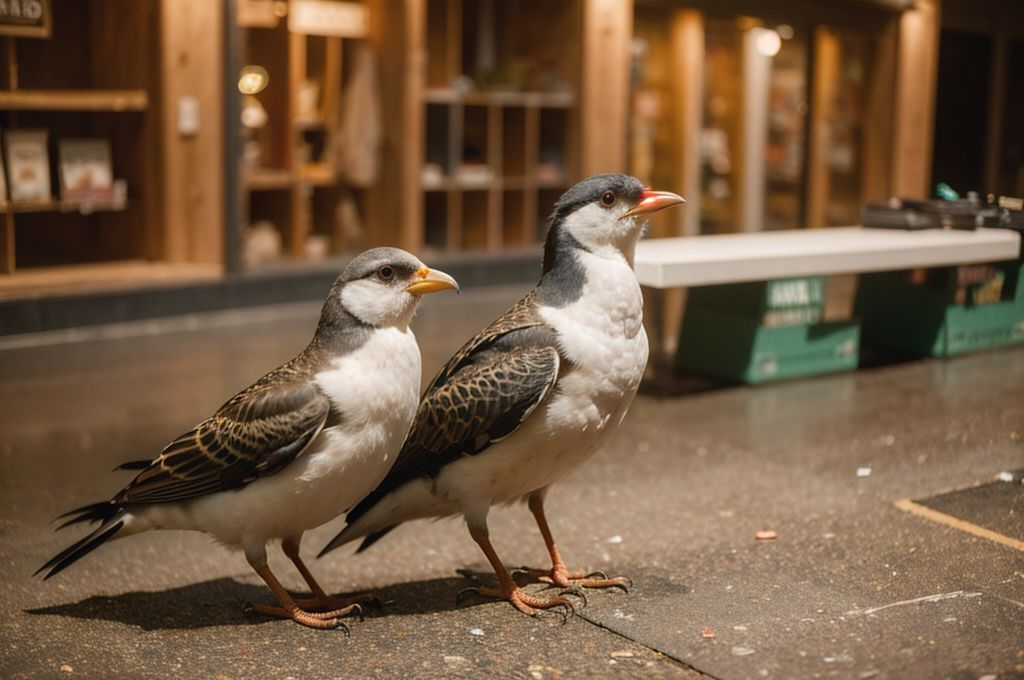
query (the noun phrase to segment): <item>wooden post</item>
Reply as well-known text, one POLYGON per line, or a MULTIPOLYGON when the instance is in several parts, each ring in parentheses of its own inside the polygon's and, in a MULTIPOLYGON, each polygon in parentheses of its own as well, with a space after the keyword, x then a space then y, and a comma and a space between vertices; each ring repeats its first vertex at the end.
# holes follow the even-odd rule
POLYGON ((828 28, 820 26, 814 30, 812 54, 813 71, 810 90, 812 97, 808 124, 809 128, 807 156, 807 182, 805 216, 805 226, 814 228, 827 226, 827 212, 830 189, 830 173, 827 159, 828 153, 830 126, 835 98, 835 90, 839 77, 840 46, 836 35, 828 28))
POLYGON ((416 253, 422 248, 424 232, 420 180, 424 151, 424 108, 422 103, 425 86, 426 60, 425 38, 426 0, 370 0, 371 26, 370 41, 380 65, 381 97, 384 135, 380 178, 375 186, 367 190, 367 223, 373 227, 367 234, 369 246, 392 244, 416 253))
POLYGON ((677 235, 698 235, 700 230, 701 167, 700 162, 700 139, 702 124, 704 52, 704 39, 705 27, 703 14, 695 10, 678 10, 673 12, 671 20, 671 50, 673 70, 679 75, 672 80, 673 109, 676 113, 674 120, 676 142, 679 146, 679 165, 675 174, 679 177, 679 190, 688 202, 683 209, 672 211, 677 235))
POLYGON ((940 25, 939 0, 918 0, 912 9, 905 11, 900 18, 896 70, 894 139, 892 150, 892 194, 904 197, 925 198, 930 194, 930 188, 935 101, 940 25))
POLYGON ((162 260, 223 263, 224 169, 222 76, 222 29, 223 13, 219 4, 202 0, 164 0, 160 5, 162 94, 160 103, 162 116, 163 177, 161 185, 163 215, 162 260), (179 131, 183 101, 188 108, 188 98, 193 98, 198 107, 198 126, 194 133, 179 131))
POLYGON ((898 19, 893 18, 874 40, 872 53, 869 62, 869 74, 864 123, 864 137, 862 145, 861 181, 863 201, 886 201, 891 195, 891 181, 893 141, 893 109, 898 26, 898 19))
POLYGON ((623 172, 626 167, 630 49, 632 34, 632 2, 625 0, 584 0, 582 16, 582 54, 580 116, 581 155, 579 168, 584 176, 601 172, 623 172))

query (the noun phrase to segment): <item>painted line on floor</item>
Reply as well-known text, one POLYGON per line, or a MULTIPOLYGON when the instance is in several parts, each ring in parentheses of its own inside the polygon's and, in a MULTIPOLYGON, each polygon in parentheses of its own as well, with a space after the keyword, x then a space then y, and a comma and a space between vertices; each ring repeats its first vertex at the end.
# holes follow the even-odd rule
POLYGON ((895 507, 933 521, 1009 547, 1024 552, 1024 542, 961 519, 935 510, 908 499, 895 501, 895 507))

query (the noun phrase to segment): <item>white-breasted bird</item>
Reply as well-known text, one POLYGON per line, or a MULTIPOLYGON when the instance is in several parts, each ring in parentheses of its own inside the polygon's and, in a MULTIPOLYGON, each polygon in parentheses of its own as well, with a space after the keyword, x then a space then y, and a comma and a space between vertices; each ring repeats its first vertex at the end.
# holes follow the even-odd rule
POLYGON ((347 514, 347 526, 320 553, 362 537, 361 552, 400 523, 419 518, 464 515, 470 534, 486 555, 499 580, 497 588, 476 588, 482 595, 506 599, 526 614, 569 602, 563 597, 541 599, 519 589, 490 543, 486 520, 491 505, 527 500, 553 562, 550 569, 531 571, 542 580, 564 587, 574 584, 585 587, 624 586, 628 579, 570 571, 559 556, 542 507, 547 490, 589 458, 619 425, 636 393, 648 359, 648 343, 642 322, 643 300, 633 269, 634 250, 648 214, 685 201, 674 193, 651 191, 635 178, 617 173, 589 177, 566 192, 556 203, 545 245, 542 280, 530 293, 462 347, 437 374, 423 396, 411 431, 394 466, 376 489, 347 514))
POLYGON ((359 610, 357 604, 341 604, 326 595, 298 555, 303 533, 345 512, 373 489, 393 464, 417 409, 421 377, 421 355, 410 325, 423 294, 458 287, 454 279, 443 272, 429 269, 413 255, 395 248, 374 248, 352 260, 332 285, 310 344, 295 357, 234 396, 208 418, 169 444, 156 459, 121 466, 142 471, 109 501, 89 505, 63 515, 72 517, 64 525, 97 520, 99 527, 42 565, 49 579, 106 541, 153 529, 203 530, 227 546, 240 547, 249 563, 272 590, 281 606, 252 605, 255 610, 317 628, 345 627, 339 617, 359 610), (285 590, 267 566, 266 543, 282 538, 282 547, 312 591, 312 599, 299 603, 285 590))

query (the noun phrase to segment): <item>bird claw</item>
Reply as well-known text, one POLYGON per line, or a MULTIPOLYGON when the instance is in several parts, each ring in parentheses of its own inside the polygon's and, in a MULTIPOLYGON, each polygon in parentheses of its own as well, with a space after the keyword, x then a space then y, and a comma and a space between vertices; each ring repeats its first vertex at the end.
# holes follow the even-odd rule
POLYGON ((589 603, 585 590, 577 584, 572 584, 567 588, 563 589, 560 594, 563 595, 572 595, 580 598, 584 607, 587 607, 589 603))

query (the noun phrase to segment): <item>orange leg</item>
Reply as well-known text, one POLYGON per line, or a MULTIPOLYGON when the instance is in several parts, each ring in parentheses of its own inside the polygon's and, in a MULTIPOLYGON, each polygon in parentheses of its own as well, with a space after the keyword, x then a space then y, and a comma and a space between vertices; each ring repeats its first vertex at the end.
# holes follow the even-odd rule
POLYGON ((497 587, 480 587, 468 588, 459 593, 460 598, 465 592, 476 592, 482 596, 507 600, 520 611, 532 616, 537 616, 544 610, 556 607, 564 607, 571 614, 574 610, 571 601, 562 596, 551 598, 539 598, 528 594, 518 587, 496 553, 490 542, 487 529, 485 525, 481 528, 473 526, 469 528, 470 534, 483 551, 495 572, 499 582, 497 587))
POLYGON ((302 609, 274 576, 265 563, 259 566, 253 565, 254 570, 260 575, 279 601, 282 606, 276 607, 254 603, 249 605, 251 610, 267 615, 290 619, 298 623, 312 628, 323 629, 341 628, 348 634, 348 628, 339 618, 351 613, 357 609, 359 605, 351 605, 342 609, 325 612, 309 612, 302 609))
POLYGON ((535 519, 551 558, 552 565, 549 570, 533 569, 523 569, 522 572, 539 581, 566 588, 574 586, 588 588, 618 587, 627 591, 633 585, 630 578, 623 576, 609 578, 602 572, 570 571, 564 563, 556 546, 546 518, 543 505, 544 495, 536 492, 529 497, 528 506, 535 519))
POLYGON ((319 584, 301 558, 299 552, 300 538, 285 538, 282 543, 282 549, 284 553, 292 562, 310 589, 312 597, 296 600, 296 604, 303 609, 326 609, 344 611, 350 611, 362 616, 362 607, 359 602, 379 604, 379 600, 371 594, 348 600, 340 600, 328 595, 319 584))

